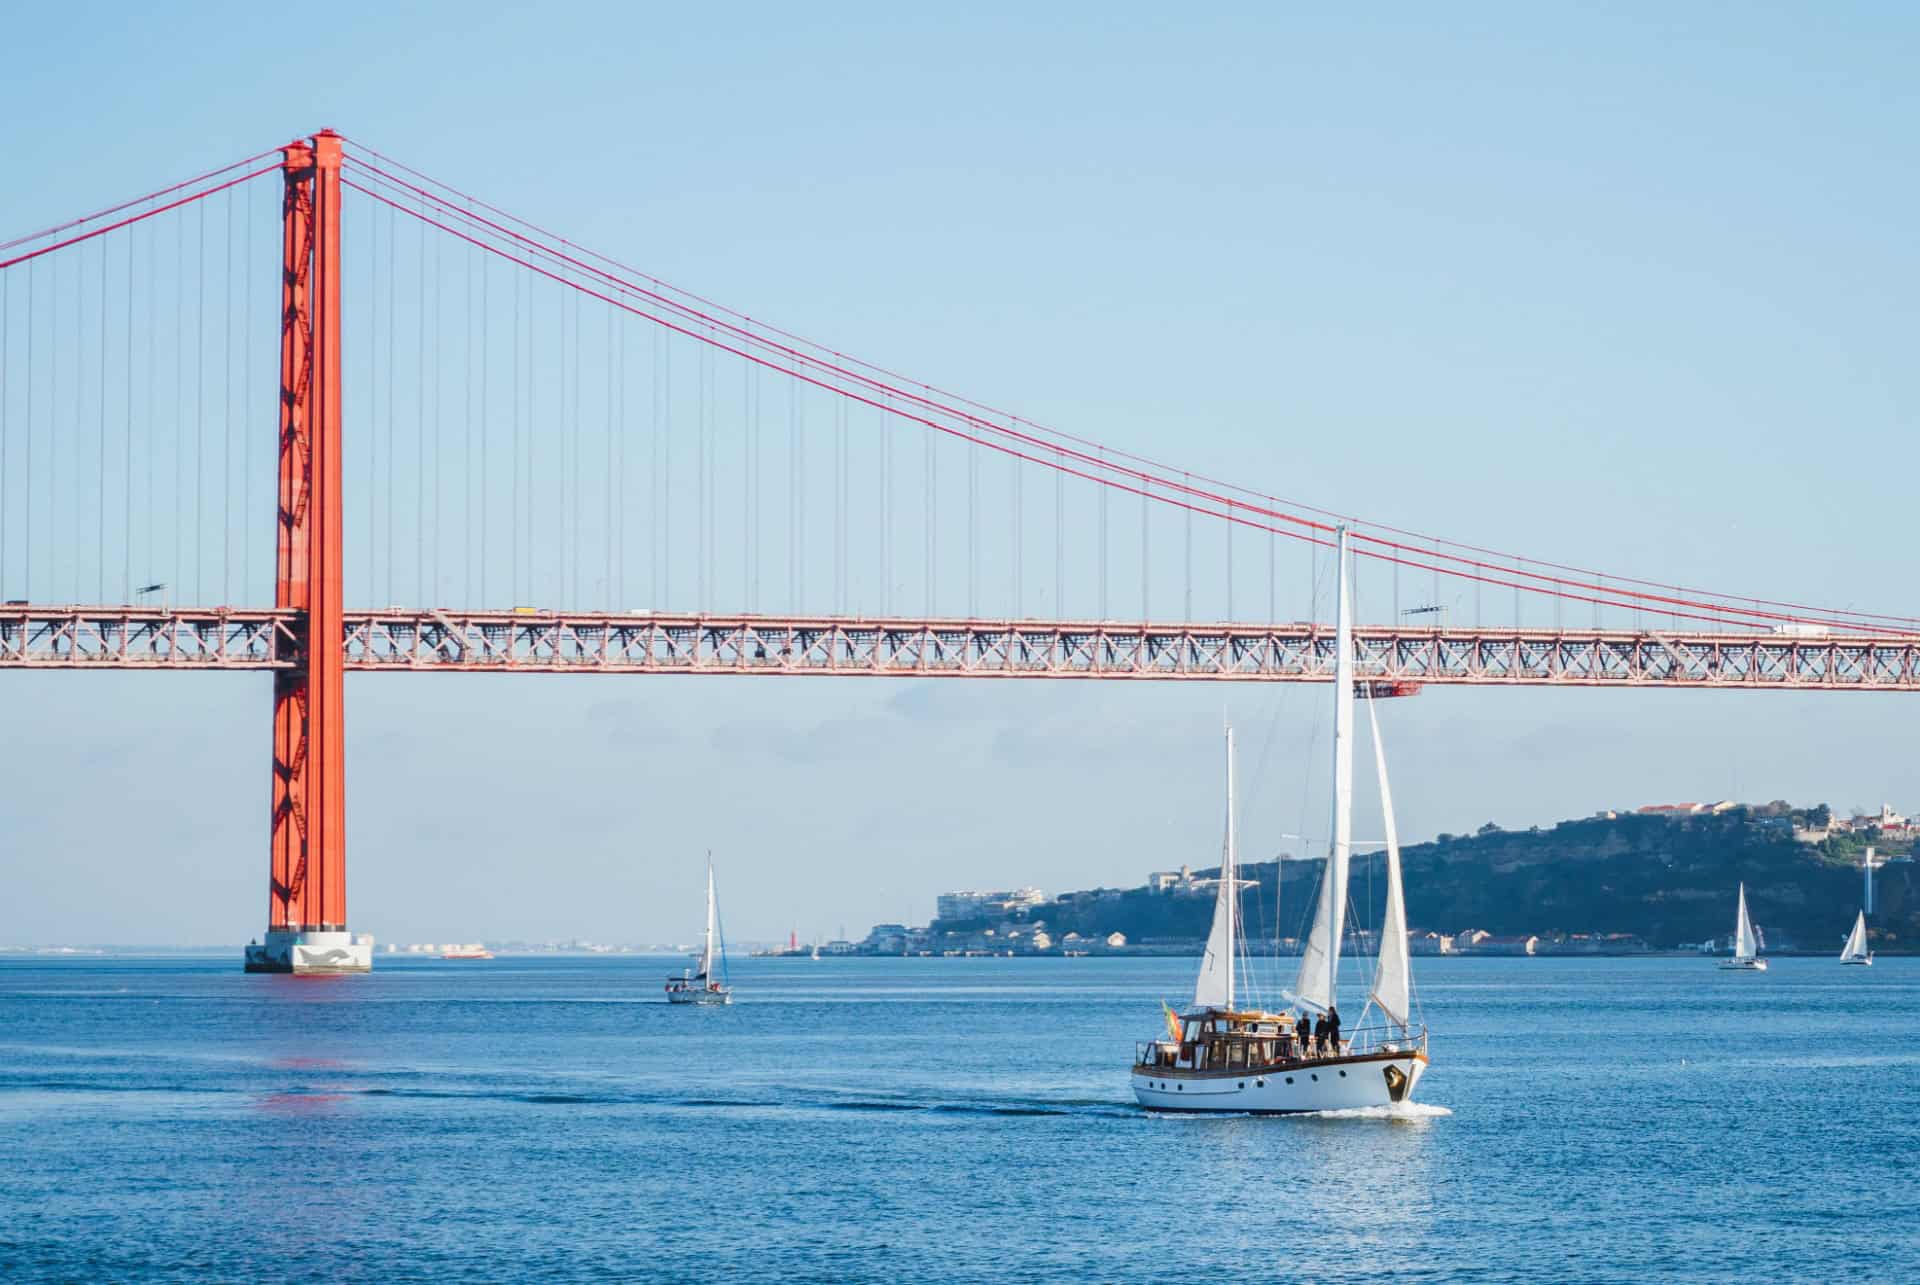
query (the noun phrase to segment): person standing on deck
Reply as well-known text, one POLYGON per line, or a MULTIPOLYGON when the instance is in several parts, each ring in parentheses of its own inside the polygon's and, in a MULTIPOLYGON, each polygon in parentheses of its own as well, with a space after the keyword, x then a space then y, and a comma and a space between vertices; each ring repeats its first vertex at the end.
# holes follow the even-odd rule
POLYGON ((1340 1020, 1336 1006, 1330 1003, 1325 1023, 1326 1029, 1324 1037, 1330 1057, 1340 1055, 1340 1020))

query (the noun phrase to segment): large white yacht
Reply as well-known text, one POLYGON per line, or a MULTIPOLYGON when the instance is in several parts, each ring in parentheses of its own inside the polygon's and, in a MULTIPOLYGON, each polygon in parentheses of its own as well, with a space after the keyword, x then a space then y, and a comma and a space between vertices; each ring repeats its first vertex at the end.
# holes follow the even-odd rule
POLYGON ((1233 735, 1227 729, 1227 827, 1212 925, 1191 1007, 1182 1013, 1166 1010, 1167 1037, 1138 1045, 1130 1079, 1138 1103, 1153 1110, 1280 1113, 1383 1107, 1409 1100, 1428 1063, 1426 1027, 1414 1021, 1401 863, 1377 718, 1369 710, 1385 830, 1386 902, 1377 963, 1366 1009, 1353 1029, 1315 1038, 1316 1021, 1334 1017, 1351 851, 1353 744, 1355 690, 1347 531, 1338 532, 1338 555, 1332 838, 1311 934, 1285 1011, 1241 1008, 1237 967, 1242 955, 1236 858, 1233 735), (1365 1025, 1369 1015, 1378 1013, 1377 1025, 1365 1025))

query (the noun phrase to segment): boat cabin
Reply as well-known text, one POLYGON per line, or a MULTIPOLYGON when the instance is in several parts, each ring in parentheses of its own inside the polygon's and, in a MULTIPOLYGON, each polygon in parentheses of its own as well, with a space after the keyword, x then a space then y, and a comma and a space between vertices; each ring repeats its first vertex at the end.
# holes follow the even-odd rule
POLYGON ((1180 1016, 1181 1038, 1151 1042, 1140 1049, 1140 1064, 1158 1068, 1208 1071, 1251 1070, 1304 1060, 1310 1036, 1292 1014, 1208 1009, 1180 1016))

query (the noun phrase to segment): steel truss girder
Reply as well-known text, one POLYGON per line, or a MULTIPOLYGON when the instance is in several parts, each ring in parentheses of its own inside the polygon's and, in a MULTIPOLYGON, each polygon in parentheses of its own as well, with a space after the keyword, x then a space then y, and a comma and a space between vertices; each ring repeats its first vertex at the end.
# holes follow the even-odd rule
MULTIPOLYGON (((1332 629, 1304 622, 1264 626, 650 614, 463 612, 345 612, 346 668, 359 671, 726 674, 1210 681, 1325 681, 1332 675, 1332 629)), ((1360 627, 1354 632, 1359 677, 1400 683, 1787 690, 1920 691, 1920 636, 1789 638, 1776 635, 1485 629, 1428 630, 1360 627)), ((296 612, 275 610, 145 610, 117 607, 11 607, 0 607, 0 668, 285 669, 297 663, 296 612)))

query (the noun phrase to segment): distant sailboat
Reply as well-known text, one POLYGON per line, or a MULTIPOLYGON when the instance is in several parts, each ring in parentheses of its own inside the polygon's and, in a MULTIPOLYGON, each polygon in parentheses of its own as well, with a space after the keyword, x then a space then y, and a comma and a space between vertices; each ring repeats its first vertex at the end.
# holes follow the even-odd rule
POLYGON ((1847 965, 1869 966, 1873 963, 1872 954, 1867 945, 1867 928, 1864 909, 1857 916, 1855 924, 1845 943, 1838 962, 1847 965))
MULTIPOLYGON (((712 861, 709 854, 707 876, 706 919, 698 973, 691 974, 683 968, 681 975, 669 979, 665 987, 668 1001, 676 1004, 727 1005, 731 1003, 732 991, 725 981, 714 977, 714 947, 718 932, 717 909, 712 861)), ((721 963, 723 974, 725 964, 724 941, 721 945, 721 963)))
POLYGON ((1138 1103, 1153 1110, 1281 1113, 1390 1106, 1408 1100, 1428 1064, 1426 1029, 1412 1020, 1402 872, 1377 718, 1373 720, 1375 758, 1386 828, 1387 907, 1369 1005, 1385 1019, 1378 1026, 1315 1038, 1311 1017, 1333 1015, 1351 845, 1355 681, 1346 530, 1341 527, 1338 543, 1338 599, 1336 631, 1333 838, 1318 908, 1294 995, 1299 1013, 1244 1008, 1235 966, 1241 950, 1232 728, 1226 731, 1226 830, 1213 918, 1191 1006, 1184 1014, 1166 1009, 1167 1038, 1137 1045, 1131 1082, 1138 1103))
POLYGON ((1767 961, 1758 957, 1756 936, 1749 916, 1744 891, 1744 882, 1739 885, 1738 909, 1733 958, 1719 962, 1719 968, 1726 970, 1755 971, 1767 971, 1767 961))

